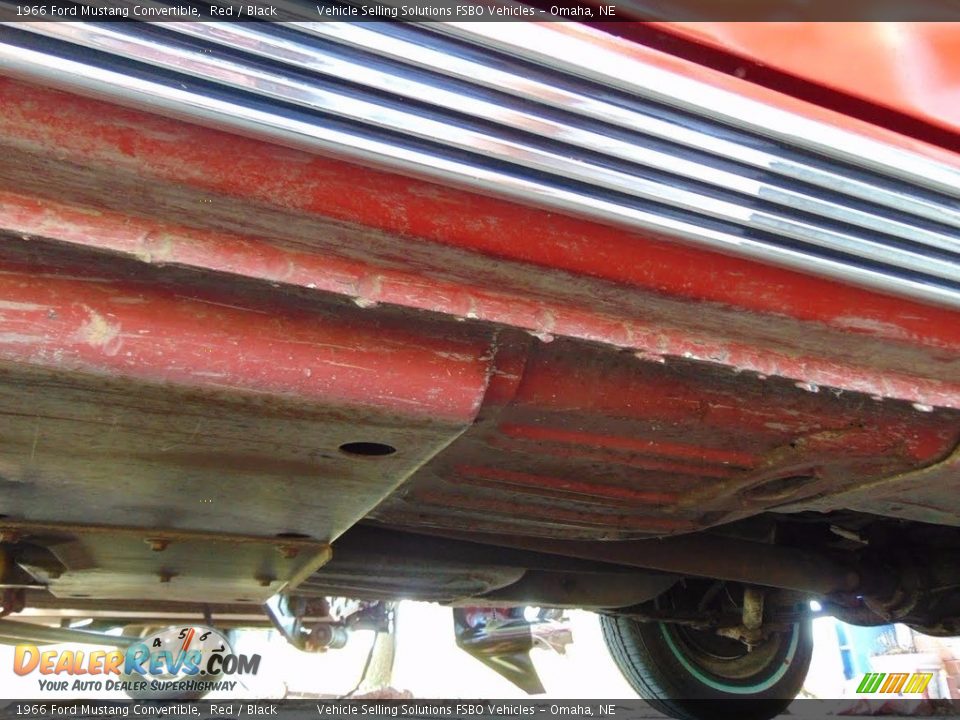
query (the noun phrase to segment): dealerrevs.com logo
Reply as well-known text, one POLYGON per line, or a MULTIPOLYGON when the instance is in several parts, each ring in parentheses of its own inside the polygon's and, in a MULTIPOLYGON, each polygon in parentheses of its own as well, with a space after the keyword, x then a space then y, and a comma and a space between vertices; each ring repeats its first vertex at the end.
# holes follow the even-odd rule
POLYGON ((228 677, 257 674, 262 656, 236 654, 225 636, 218 631, 204 626, 179 626, 167 628, 131 644, 123 650, 104 651, 64 650, 42 650, 34 645, 25 644, 16 646, 13 671, 21 676, 37 673, 40 690, 49 692, 74 691, 101 691, 109 693, 125 693, 137 699, 196 699, 213 690, 233 691, 238 682, 228 677))

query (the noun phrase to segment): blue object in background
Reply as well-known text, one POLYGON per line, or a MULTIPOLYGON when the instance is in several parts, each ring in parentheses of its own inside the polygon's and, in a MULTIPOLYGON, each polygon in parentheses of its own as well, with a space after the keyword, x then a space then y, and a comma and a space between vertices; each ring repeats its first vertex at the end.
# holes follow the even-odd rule
POLYGON ((868 627, 851 626, 838 620, 835 624, 845 679, 850 680, 872 671, 870 660, 871 656, 884 654, 897 645, 897 640, 894 625, 887 625, 868 627))

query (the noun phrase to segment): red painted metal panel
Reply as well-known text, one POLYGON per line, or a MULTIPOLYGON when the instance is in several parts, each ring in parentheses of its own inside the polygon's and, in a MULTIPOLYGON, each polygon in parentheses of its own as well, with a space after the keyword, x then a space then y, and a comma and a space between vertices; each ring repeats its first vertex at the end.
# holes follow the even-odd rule
POLYGON ((811 502, 928 465, 950 452, 960 438, 956 413, 919 413, 908 404, 871 401, 855 394, 808 391, 783 380, 762 380, 687 361, 652 364, 623 353, 558 340, 548 345, 531 341, 523 373, 508 401, 484 406, 476 423, 376 510, 372 517, 387 524, 566 537, 616 538, 633 535, 678 533, 740 518, 780 505, 811 502))
MULTIPOLYGON (((300 463, 296 500, 315 512, 328 489, 363 488, 363 500, 326 524, 338 529, 401 481, 410 479, 371 514, 383 523, 573 537, 683 533, 792 503, 795 507, 930 465, 950 453, 960 437, 956 412, 924 406, 960 407, 960 314, 684 245, 283 148, 9 80, 0 81, 0 229, 6 242, 0 257, 0 357, 8 366, 71 376, 120 378, 146 386, 294 401, 324 415, 329 432, 383 427, 411 444, 405 464, 386 474, 376 465, 338 465, 334 471, 300 463)), ((769 100, 772 94, 638 47, 624 51, 769 100)), ((17 430, 16 461, 31 463, 28 421, 7 419, 17 430)), ((284 529, 282 503, 256 529, 273 533, 284 529)), ((65 471, 61 464, 38 477, 52 487, 65 471)), ((295 508, 289 526, 315 531, 295 508)), ((23 398, 6 406, 0 396, 0 413, 21 413, 23 398)), ((225 483, 217 496, 243 504, 225 483)), ((199 462, 187 452, 174 470, 199 462)), ((834 116, 805 106, 811 116, 834 116)))
POLYGON ((802 22, 786 23, 704 23, 665 23, 660 26, 672 33, 818 84, 835 91, 911 116, 953 132, 960 132, 960 23, 859 22, 855 23, 802 22))
MULTIPOLYGON (((957 165, 960 161, 957 153, 932 143, 882 127, 860 118, 780 92, 776 88, 763 86, 716 70, 710 67, 626 38, 645 39, 647 27, 666 27, 672 32, 678 24, 650 25, 643 23, 596 23, 610 34, 600 33, 574 23, 565 23, 556 29, 593 43, 598 47, 627 55, 652 66, 662 68, 773 106, 928 156, 949 164, 957 165)), ((849 77, 851 86, 864 66, 859 62, 844 70, 834 69, 834 77, 849 77)), ((754 33, 765 33, 772 23, 741 23, 742 27, 752 26, 754 33)), ((833 23, 836 34, 846 34, 856 23, 833 23)), ((953 67, 953 50, 944 55, 944 66, 953 67)), ((825 51, 819 46, 814 50, 808 50, 811 56, 825 51)), ((785 44, 791 44, 796 36, 781 40, 785 44)), ((738 23, 724 23, 719 25, 733 27, 738 23)), ((882 25, 896 25, 896 23, 878 23, 882 25)), ((824 62, 824 67, 829 69, 829 64, 824 62)), ((807 60, 814 63, 819 60, 807 60)))
POLYGON ((65 371, 98 374, 149 381, 265 393, 344 407, 370 407, 408 417, 424 417, 454 423, 469 423, 475 415, 486 386, 490 348, 483 339, 457 335, 431 336, 424 327, 409 328, 348 309, 321 312, 248 302, 241 306, 235 297, 183 288, 169 289, 105 277, 52 274, 49 267, 0 262, 1 304, 0 360, 65 371))
POLYGON ((677 244, 338 162, 11 81, 0 81, 0 98, 8 109, 0 120, 0 146, 6 148, 0 167, 0 214, 9 233, 55 238, 98 252, 120 252, 151 264, 174 263, 347 295, 361 304, 390 303, 524 328, 544 338, 565 335, 632 349, 652 360, 671 355, 722 363, 744 370, 934 405, 960 406, 960 376, 955 366, 960 337, 957 313, 677 244))
POLYGON ((960 348, 960 327, 956 313, 684 245, 447 188, 322 157, 308 155, 223 133, 9 80, 0 80, 0 102, 6 110, 0 121, 0 144, 43 152, 56 148, 58 160, 127 175, 137 183, 174 183, 214 198, 219 195, 363 225, 408 238, 432 241, 510 260, 597 278, 692 300, 704 300, 831 325, 842 330, 950 348, 960 348))

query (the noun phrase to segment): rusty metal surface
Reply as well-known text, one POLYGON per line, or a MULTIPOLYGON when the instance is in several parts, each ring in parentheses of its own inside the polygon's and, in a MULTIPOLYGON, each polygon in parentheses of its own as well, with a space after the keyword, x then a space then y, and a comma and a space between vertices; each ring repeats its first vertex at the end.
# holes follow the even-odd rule
POLYGON ((335 537, 369 510, 432 452, 445 445, 456 431, 448 425, 411 427, 409 422, 372 414, 353 413, 342 406, 324 409, 273 397, 120 382, 62 372, 26 372, 6 366, 0 371, 3 438, 0 502, 8 518, 92 524, 111 524, 218 532, 236 532, 270 536, 292 532, 323 540, 335 537), (400 448, 395 455, 382 457, 354 457, 337 450, 341 443, 374 439, 400 448))
POLYGON ((2 271, 4 333, 0 333, 0 411, 2 431, 0 498, 3 513, 13 519, 268 535, 296 533, 320 540, 333 539, 372 508, 415 469, 463 430, 476 412, 487 380, 490 340, 465 327, 426 329, 431 323, 413 328, 353 306, 330 306, 277 295, 265 300, 249 289, 238 298, 235 286, 226 295, 212 283, 197 287, 193 278, 166 274, 167 287, 142 274, 135 280, 111 262, 86 262, 81 269, 48 254, 43 263, 9 262, 2 271), (380 443, 397 451, 380 457, 349 454, 339 447, 354 442, 380 443))
POLYGON ((563 539, 608 539, 681 534, 772 510, 843 507, 957 525, 960 509, 937 486, 953 474, 925 469, 951 454, 960 439, 960 324, 957 313, 610 228, 272 146, 8 80, 0 82, 0 509, 9 519, 244 534, 269 538, 288 533, 330 542, 363 517, 405 528, 472 531, 563 539), (375 457, 348 455, 339 448, 350 442, 381 443, 397 452, 375 457), (890 478, 906 478, 902 486, 871 490, 890 478), (921 500, 910 505, 890 499, 903 492, 921 500))
POLYGON ((332 551, 326 543, 295 538, 259 537, 227 533, 205 533, 108 526, 49 524, 3 520, 0 531, 17 544, 37 549, 20 562, 57 598, 137 599, 157 597, 167 601, 188 601, 202 598, 214 603, 261 603, 281 590, 295 587, 330 559, 332 551))
POLYGON ((523 577, 525 569, 516 567, 433 561, 410 561, 405 558, 398 558, 385 550, 382 555, 372 554, 337 560, 334 564, 311 577, 297 588, 297 594, 322 596, 335 595, 364 599, 401 598, 425 601, 448 602, 464 598, 473 598, 503 587, 511 586, 523 577))
POLYGON ((954 412, 922 413, 907 404, 874 401, 863 396, 810 387, 771 378, 765 380, 688 361, 646 362, 630 355, 558 340, 548 344, 531 341, 527 353, 508 364, 505 350, 499 354, 497 380, 476 423, 444 452, 418 471, 398 492, 376 509, 372 516, 387 524, 569 537, 620 538, 633 535, 681 533, 738 519, 787 504, 802 505, 942 458, 956 445, 959 430, 954 412))
MULTIPOLYGON (((121 626, 144 622, 155 625, 170 625, 187 620, 197 622, 209 621, 215 627, 273 627, 261 604, 253 603, 208 603, 198 600, 187 602, 164 599, 154 596, 141 599, 57 598, 45 590, 27 590, 26 595, 26 607, 13 618, 43 624, 60 623, 68 619, 90 619, 100 627, 121 626)), ((308 616, 308 622, 320 622, 329 621, 329 617, 308 616)))
MULTIPOLYGON (((490 543, 504 547, 652 570, 659 570, 688 576, 711 578, 794 590, 817 595, 852 592, 871 587, 875 577, 852 567, 817 554, 797 549, 721 536, 701 534, 669 538, 612 542, 537 538, 499 534, 487 534, 490 543)), ((452 531, 437 531, 438 536, 476 541, 481 537, 472 532, 452 531)))
POLYGON ((654 356, 686 356, 761 373, 935 405, 960 406, 956 313, 644 236, 269 145, 11 81, 1 81, 0 96, 8 110, 0 120, 0 186, 5 229, 12 235, 72 243, 87 251, 124 254, 151 265, 178 265, 283 284, 293 291, 325 291, 357 299, 360 304, 392 304, 623 347, 654 356))
POLYGON ((957 510, 954 499, 960 496, 960 448, 941 461, 920 469, 861 484, 847 491, 828 495, 807 504, 803 509, 823 511, 845 508, 928 523, 957 526, 957 510))
POLYGON ((623 607, 649 600, 676 582, 677 576, 655 572, 649 572, 592 561, 579 560, 449 539, 389 530, 365 523, 351 529, 335 542, 333 559, 296 588, 295 595, 337 595, 373 599, 400 597, 462 605, 489 602, 498 606, 527 605, 549 607, 623 607))

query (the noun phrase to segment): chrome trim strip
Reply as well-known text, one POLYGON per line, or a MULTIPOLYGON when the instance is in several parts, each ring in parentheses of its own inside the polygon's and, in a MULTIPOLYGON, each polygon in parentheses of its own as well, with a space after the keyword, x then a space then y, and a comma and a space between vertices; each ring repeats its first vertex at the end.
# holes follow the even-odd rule
MULTIPOLYGON (((960 228, 960 208, 953 209, 887 190, 780 155, 739 144, 635 112, 628 108, 456 57, 448 56, 421 45, 378 35, 363 26, 344 23, 311 23, 290 24, 301 32, 346 43, 438 72, 485 87, 513 94, 517 97, 645 134, 786 177, 864 200, 913 213, 919 216, 960 228)), ((960 193, 960 183, 952 192, 960 193)), ((432 23, 430 28, 444 24, 432 23)))
POLYGON ((574 32, 540 23, 464 23, 437 22, 428 27, 493 48, 645 97, 651 98, 736 126, 744 126, 764 135, 834 157, 922 186, 955 196, 960 192, 960 170, 929 159, 729 92, 631 59, 628 54, 614 53, 573 34, 589 37, 590 31, 580 27, 574 32), (570 58, 589 58, 589 63, 574 62, 570 58))
POLYGON ((155 40, 117 31, 111 26, 83 26, 71 23, 38 23, 26 25, 29 31, 167 69, 183 72, 266 97, 334 115, 358 123, 363 123, 423 140, 436 142, 466 152, 480 152, 493 159, 663 204, 710 218, 768 231, 850 254, 960 283, 960 264, 884 245, 871 240, 829 230, 773 213, 759 211, 639 177, 574 160, 489 133, 483 133, 353 97, 329 87, 321 87, 276 73, 215 57, 207 53, 163 45, 155 40))
MULTIPOLYGON (((364 26, 329 23, 279 28, 218 24, 98 25, 83 23, 21 23, 0 37, 0 61, 8 74, 299 148, 329 154, 525 203, 677 238, 723 251, 953 307, 960 307, 960 238, 946 223, 960 224, 953 200, 893 179, 894 174, 845 176, 843 165, 827 159, 822 166, 800 162, 787 151, 775 157, 760 143, 737 143, 737 131, 719 137, 648 114, 572 91, 569 78, 556 87, 508 68, 501 70, 364 26), (578 124, 606 105, 619 114, 623 131, 604 131, 610 122, 578 124), (813 173, 822 190, 795 184, 795 176, 813 173), (35 36, 50 37, 68 45, 36 47, 35 36), (866 195, 883 208, 848 199, 866 195), (202 89, 195 80, 216 84, 216 91, 202 89), (493 87, 502 75, 509 86, 493 87)), ((432 29, 404 28, 446 42, 432 29)))
MULTIPOLYGON (((240 25, 232 26, 174 22, 163 24, 166 29, 228 47, 242 47, 248 52, 297 67, 440 107, 456 107, 459 112, 512 128, 704 183, 770 202, 953 252, 960 252, 960 239, 835 203, 773 183, 757 181, 749 177, 638 144, 624 141, 521 109, 501 105, 379 70, 370 66, 344 59, 320 47, 314 47, 285 38, 272 37, 240 25)), ((376 42, 376 35, 355 26, 364 42, 353 41, 349 46, 372 52, 383 52, 383 44, 376 42)), ((344 33, 329 22, 317 35, 342 40, 344 33)), ((440 70, 436 64, 429 69, 440 70)))

